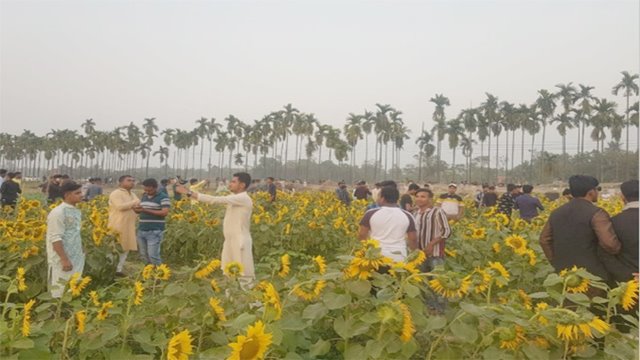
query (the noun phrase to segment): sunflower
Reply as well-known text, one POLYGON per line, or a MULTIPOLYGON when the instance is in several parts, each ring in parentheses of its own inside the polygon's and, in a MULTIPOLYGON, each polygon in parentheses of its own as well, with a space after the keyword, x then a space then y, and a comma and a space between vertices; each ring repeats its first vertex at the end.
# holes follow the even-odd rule
POLYGON ((564 279, 566 286, 566 291, 570 293, 584 293, 588 291, 590 283, 589 279, 578 274, 579 271, 584 269, 573 266, 573 268, 569 270, 567 269, 562 270, 559 275, 564 279))
POLYGON ((216 259, 213 259, 203 268, 199 270, 195 273, 195 277, 198 279, 202 279, 207 277, 208 276, 218 268, 219 268, 221 264, 220 260, 216 259))
POLYGON ((23 314, 23 319, 21 332, 24 337, 28 337, 30 335, 31 329, 30 327, 31 311, 35 303, 35 299, 31 299, 24 305, 23 314))
POLYGON ((415 266, 413 263, 407 263, 400 261, 398 262, 394 262, 391 266, 389 270, 389 273, 393 276, 397 278, 400 276, 398 272, 399 271, 403 271, 411 275, 419 273, 419 271, 415 266))
POLYGON ((101 306, 101 304, 99 300, 99 296, 97 292, 95 291, 91 291, 89 294, 91 300, 93 304, 97 307, 101 306))
POLYGON ((539 336, 535 337, 530 343, 535 346, 542 349, 547 349, 551 346, 550 345, 547 339, 543 337, 539 336))
POLYGON ((369 239, 365 240, 361 240, 361 249, 357 250, 355 256, 359 256, 362 257, 368 250, 372 249, 376 249, 380 248, 379 242, 377 240, 373 239, 369 239))
POLYGON ((638 293, 639 289, 638 286, 638 281, 634 279, 625 283, 626 285, 623 292, 621 301, 623 309, 628 311, 632 309, 637 302, 638 298, 638 293))
POLYGON ((274 285, 267 281, 263 281, 258 285, 263 291, 263 303, 268 306, 272 308, 276 312, 275 320, 280 319, 282 312, 282 306, 280 300, 279 294, 275 288, 274 285))
POLYGON ((512 228, 516 231, 520 231, 525 230, 528 224, 525 220, 521 219, 517 219, 513 224, 512 228))
POLYGON ((214 279, 213 278, 210 282, 210 285, 213 291, 216 292, 220 292, 220 289, 218 285, 216 280, 214 279))
POLYGON ((149 264, 144 267, 142 272, 142 276, 144 280, 148 280, 153 274, 154 268, 155 270, 155 265, 151 264, 149 264))
POLYGON ((495 217, 493 218, 496 224, 496 228, 499 230, 503 227, 501 226, 506 226, 509 222, 509 217, 506 215, 502 213, 495 214, 495 217))
POLYGON ((141 305, 143 301, 142 299, 143 297, 144 288, 141 282, 137 280, 134 284, 135 295, 134 304, 137 305, 141 305))
POLYGON ((473 239, 480 240, 485 238, 486 236, 486 231, 484 227, 480 228, 474 228, 471 236, 473 239))
POLYGON ((224 274, 228 276, 233 277, 242 276, 244 272, 242 264, 237 262, 230 262, 225 266, 224 270, 224 274))
POLYGON ((535 266, 537 262, 537 256, 533 249, 527 249, 524 253, 529 259, 528 261, 531 266, 535 266))
POLYGON ((492 269, 496 271, 502 278, 503 279, 496 279, 496 284, 500 287, 504 287, 502 286, 506 285, 510 278, 510 274, 509 273, 500 262, 489 262, 489 269, 492 269))
POLYGON ((27 290, 27 286, 25 282, 25 276, 26 272, 24 268, 22 267, 18 267, 16 274, 17 286, 19 292, 21 292, 27 290))
POLYGON ((69 285, 72 295, 72 297, 76 297, 80 295, 82 291, 91 282, 91 278, 88 276, 85 277, 80 280, 80 276, 82 276, 78 273, 74 273, 69 281, 69 285))
POLYGON ((499 333, 500 335, 500 348, 516 351, 525 340, 524 329, 520 326, 516 324, 514 328, 501 328, 499 333))
POLYGON ((216 316, 220 321, 227 321, 224 310, 220 304, 220 300, 216 298, 212 297, 209 300, 209 304, 211 308, 216 316))
POLYGON ((453 249, 451 249, 445 248, 445 254, 450 257, 455 258, 457 257, 457 251, 453 249))
POLYGON ((548 308, 548 304, 545 302, 541 302, 537 304, 535 309, 537 316, 538 322, 542 325, 547 325, 550 321, 540 313, 548 308))
POLYGON ((401 340, 405 343, 409 341, 412 337, 415 332, 415 328, 413 324, 411 313, 407 305, 400 302, 397 303, 400 308, 403 316, 402 323, 402 331, 400 336, 401 340))
POLYGON ((281 262, 280 267, 278 274, 279 277, 283 278, 287 276, 289 274, 290 270, 290 257, 288 254, 284 254, 281 258, 281 262))
POLYGON ((176 334, 171 338, 168 344, 167 357, 168 360, 187 360, 192 353, 193 355, 192 344, 191 346, 192 339, 190 334, 188 330, 184 330, 176 334))
POLYGON ((474 288, 474 292, 478 294, 483 292, 487 290, 489 285, 491 281, 491 275, 485 270, 478 267, 473 271, 472 276, 474 288))
POLYGON ((606 322, 601 319, 597 316, 594 316, 591 321, 589 321, 588 325, 599 333, 604 335, 610 329, 610 325, 606 322))
POLYGON ((499 253, 501 250, 501 245, 499 243, 495 242, 492 245, 492 249, 495 253, 499 253))
POLYGON ((85 327, 86 316, 86 312, 84 311, 79 311, 75 313, 75 317, 77 326, 76 329, 77 329, 77 333, 80 334, 84 333, 85 327))
POLYGON ((521 236, 517 235, 511 235, 504 239, 505 245, 506 245, 512 249, 515 253, 522 256, 527 249, 527 243, 526 239, 521 236))
POLYGON ((300 285, 295 285, 292 291, 297 296, 307 301, 311 301, 319 297, 322 291, 326 285, 326 281, 322 280, 319 280, 312 283, 307 283, 300 285))
POLYGON ((556 336, 560 339, 564 341, 569 341, 574 339, 578 339, 579 333, 578 326, 573 324, 566 324, 560 323, 556 325, 556 336))
POLYGON ((518 289, 518 295, 524 307, 529 310, 532 309, 531 303, 531 299, 527 293, 523 290, 522 289, 518 289))
POLYGON ((426 254, 422 251, 414 251, 408 255, 406 261, 407 259, 407 265, 411 267, 416 268, 422 264, 426 259, 427 258, 426 254))
POLYGON ((113 305, 112 301, 108 301, 108 302, 103 303, 101 308, 96 316, 98 320, 104 320, 107 318, 108 314, 108 310, 113 307, 113 305))
POLYGON ((324 274, 326 271, 326 263, 325 258, 319 255, 319 256, 314 257, 313 260, 317 267, 318 267, 318 271, 320 274, 324 274))
POLYGON ((462 278, 451 272, 440 275, 440 276, 429 281, 428 283, 431 289, 438 294, 449 299, 458 297, 461 298, 467 293, 471 283, 470 275, 462 278))
POLYGON ((163 280, 167 280, 169 279, 171 275, 171 271, 166 264, 161 264, 156 267, 156 269, 155 278, 158 279, 163 280))
POLYGON ((246 335, 238 335, 235 343, 230 343, 228 346, 232 348, 232 352, 228 360, 249 360, 262 359, 264 358, 269 346, 272 342, 272 333, 265 333, 265 327, 261 320, 248 327, 246 335))

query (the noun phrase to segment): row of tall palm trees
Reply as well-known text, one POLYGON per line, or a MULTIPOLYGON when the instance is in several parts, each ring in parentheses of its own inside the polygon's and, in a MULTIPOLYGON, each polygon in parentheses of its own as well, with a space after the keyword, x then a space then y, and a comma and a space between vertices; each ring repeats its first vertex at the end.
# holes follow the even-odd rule
MULTIPOLYGON (((160 130, 154 118, 146 118, 141 126, 131 123, 109 131, 97 130, 94 119, 87 119, 81 124, 82 131, 53 129, 42 137, 27 129, 20 136, 0 132, 0 166, 22 169, 25 174, 36 177, 62 167, 82 172, 75 175, 107 175, 126 170, 141 169, 148 175, 151 158, 156 158, 166 174, 171 170, 188 176, 221 177, 230 175, 233 168, 263 168, 264 172, 281 178, 309 177, 309 166, 335 160, 343 166, 348 159, 353 181, 353 170, 363 163, 365 179, 377 179, 388 176, 401 178, 400 157, 411 132, 404 122, 401 111, 387 104, 376 104, 373 110, 349 114, 342 128, 321 123, 313 113, 305 113, 288 104, 256 121, 245 122, 231 114, 222 120, 203 117, 195 121, 194 129, 172 128, 160 130), (358 159, 357 154, 362 152, 362 144, 364 159, 358 159)), ((638 102, 630 103, 631 98, 638 95, 638 75, 624 71, 620 82, 612 88, 612 94, 625 96, 626 106, 623 115, 616 112, 616 102, 592 96, 593 87, 570 83, 556 85, 555 91, 539 90, 534 103, 516 105, 488 93, 480 106, 462 109, 456 117, 448 117, 446 111, 451 101, 440 93, 428 100, 435 105, 430 129, 423 126, 417 137, 419 178, 423 178, 423 165, 431 158, 436 181, 441 181, 443 176, 451 176, 446 180, 460 180, 455 172, 447 174, 447 164, 442 161, 442 144, 444 140, 453 152, 451 168, 455 170, 458 150, 465 159, 466 179, 469 180, 472 161, 481 167, 482 181, 492 181, 502 174, 508 178, 514 167, 545 153, 547 127, 552 125, 562 137, 562 155, 567 155, 566 138, 573 128, 578 139, 577 153, 583 153, 587 136, 596 143, 596 151, 603 151, 608 131, 611 141, 620 146, 624 132, 624 150, 629 154, 629 131, 632 126, 638 127, 638 102), (525 135, 530 137, 529 159, 525 158, 525 135), (536 145, 536 136, 541 133, 539 151, 536 145), (472 157, 479 144, 479 157, 472 157), (507 146, 499 146, 502 139, 507 146)))

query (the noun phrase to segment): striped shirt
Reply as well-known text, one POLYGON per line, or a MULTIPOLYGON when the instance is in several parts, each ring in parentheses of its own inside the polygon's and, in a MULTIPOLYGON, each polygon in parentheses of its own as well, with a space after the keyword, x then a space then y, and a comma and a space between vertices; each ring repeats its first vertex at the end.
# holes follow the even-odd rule
MULTIPOLYGON (((167 194, 163 192, 158 192, 152 197, 150 197, 145 193, 142 197, 140 204, 141 208, 152 210, 162 210, 162 208, 170 208, 170 200, 167 194)), ((139 230, 143 231, 160 230, 164 230, 165 226, 165 218, 160 216, 153 215, 145 213, 140 213, 139 230)))
MULTIPOLYGON (((441 208, 433 207, 422 211, 419 209, 415 211, 416 224, 418 231, 418 246, 421 250, 425 250, 431 241, 438 238, 447 239, 451 234, 451 230, 445 213, 441 208)), ((433 250, 432 254, 426 254, 430 257, 445 257, 445 241, 433 246, 433 250)))

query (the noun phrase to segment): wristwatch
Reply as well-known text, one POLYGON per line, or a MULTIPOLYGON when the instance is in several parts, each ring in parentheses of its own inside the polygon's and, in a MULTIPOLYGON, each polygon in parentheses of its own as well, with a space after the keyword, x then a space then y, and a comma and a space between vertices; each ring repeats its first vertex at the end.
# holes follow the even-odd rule
POLYGON ((191 197, 193 193, 192 191, 188 191, 186 194, 187 197, 191 197))

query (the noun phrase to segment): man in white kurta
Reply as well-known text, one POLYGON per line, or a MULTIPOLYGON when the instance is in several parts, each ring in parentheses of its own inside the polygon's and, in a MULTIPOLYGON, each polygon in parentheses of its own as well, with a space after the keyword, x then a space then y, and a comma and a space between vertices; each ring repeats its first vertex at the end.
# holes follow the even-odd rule
POLYGON ((46 246, 48 273, 48 287, 53 298, 60 298, 63 294, 65 286, 59 283, 63 280, 68 281, 75 272, 82 275, 85 262, 85 256, 81 239, 81 211, 75 206, 82 201, 82 194, 81 185, 70 181, 61 186, 61 192, 63 196, 63 202, 52 210, 48 216, 47 223, 46 246))
POLYGON ((223 223, 223 229, 224 241, 221 259, 223 269, 228 263, 235 262, 241 263, 243 268, 243 277, 249 279, 255 278, 253 257, 252 252, 252 240, 250 230, 252 207, 253 205, 252 200, 246 191, 251 182, 251 178, 249 174, 245 173, 238 173, 233 175, 228 187, 233 194, 226 196, 212 196, 191 191, 181 186, 176 188, 178 192, 186 195, 192 199, 206 203, 217 204, 226 204, 226 211, 223 223))

